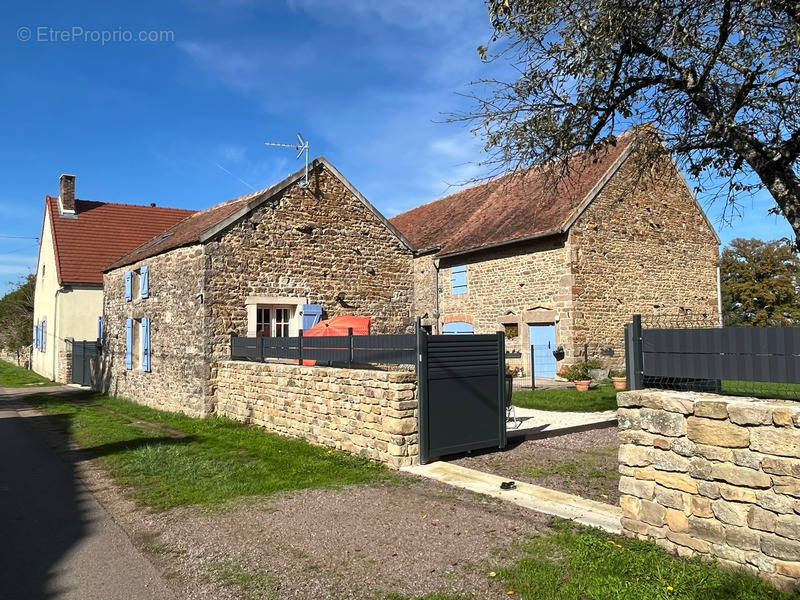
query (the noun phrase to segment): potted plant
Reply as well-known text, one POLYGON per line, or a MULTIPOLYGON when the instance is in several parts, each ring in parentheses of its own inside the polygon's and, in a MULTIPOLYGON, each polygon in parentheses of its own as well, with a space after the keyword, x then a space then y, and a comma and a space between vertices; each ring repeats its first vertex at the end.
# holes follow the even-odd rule
POLYGON ((559 372, 560 376, 568 380, 573 382, 578 391, 588 391, 591 381, 588 371, 587 363, 578 363, 570 366, 563 367, 559 372))
POLYGON ((625 370, 612 370, 610 373, 611 379, 616 390, 626 390, 626 374, 625 370))
POLYGON ((596 359, 592 359, 585 363, 587 367, 588 373, 592 380, 597 381, 601 381, 607 379, 609 375, 609 369, 604 367, 600 361, 596 359))

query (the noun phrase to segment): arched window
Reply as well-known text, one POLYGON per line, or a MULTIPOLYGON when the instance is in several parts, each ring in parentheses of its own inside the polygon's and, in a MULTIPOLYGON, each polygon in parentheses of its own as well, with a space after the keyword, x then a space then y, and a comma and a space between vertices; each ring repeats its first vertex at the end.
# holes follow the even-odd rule
POLYGON ((442 330, 444 334, 474 334, 474 329, 473 325, 467 322, 459 321, 453 321, 455 322, 445 323, 442 330))

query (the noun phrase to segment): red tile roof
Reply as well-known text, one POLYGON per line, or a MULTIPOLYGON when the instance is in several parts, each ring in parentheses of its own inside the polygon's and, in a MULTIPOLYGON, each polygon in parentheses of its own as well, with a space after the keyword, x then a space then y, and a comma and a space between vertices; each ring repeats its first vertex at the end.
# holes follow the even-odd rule
POLYGON ((195 212, 190 210, 148 206, 76 200, 76 217, 60 217, 57 198, 46 196, 45 200, 49 211, 59 283, 80 283, 103 284, 102 272, 105 265, 195 212))
POLYGON ((126 265, 183 246, 198 243, 203 233, 247 205, 249 201, 271 189, 267 188, 247 195, 223 202, 204 210, 195 212, 191 215, 170 227, 160 231, 155 235, 105 267, 106 271, 126 265))
POLYGON ((555 188, 543 189, 547 179, 540 169, 530 169, 522 173, 511 173, 468 188, 400 214, 389 220, 418 250, 439 247, 439 255, 463 252, 557 231, 564 226, 593 189, 598 185, 630 146, 635 136, 632 130, 620 136, 616 145, 593 155, 577 154, 568 160, 569 175, 558 180, 555 188))

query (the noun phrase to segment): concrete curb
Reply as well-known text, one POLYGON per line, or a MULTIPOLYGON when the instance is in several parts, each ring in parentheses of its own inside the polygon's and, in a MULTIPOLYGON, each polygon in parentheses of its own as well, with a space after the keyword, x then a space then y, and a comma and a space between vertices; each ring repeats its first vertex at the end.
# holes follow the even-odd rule
POLYGON ((500 485, 506 478, 445 462, 435 462, 425 465, 418 465, 402 468, 403 471, 513 503, 523 507, 543 513, 567 519, 583 524, 596 527, 612 533, 621 533, 620 520, 622 515, 620 507, 605 504, 573 495, 522 482, 516 482, 516 490, 501 490, 500 485))

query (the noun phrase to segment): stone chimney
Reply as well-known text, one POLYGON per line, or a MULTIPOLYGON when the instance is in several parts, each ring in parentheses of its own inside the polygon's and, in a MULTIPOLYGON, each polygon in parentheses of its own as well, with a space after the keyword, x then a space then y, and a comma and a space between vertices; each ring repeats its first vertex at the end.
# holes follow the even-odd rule
POLYGON ((76 215, 75 188, 75 175, 63 174, 60 176, 59 203, 59 210, 61 215, 76 215))

